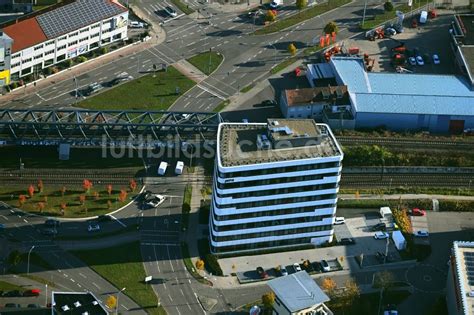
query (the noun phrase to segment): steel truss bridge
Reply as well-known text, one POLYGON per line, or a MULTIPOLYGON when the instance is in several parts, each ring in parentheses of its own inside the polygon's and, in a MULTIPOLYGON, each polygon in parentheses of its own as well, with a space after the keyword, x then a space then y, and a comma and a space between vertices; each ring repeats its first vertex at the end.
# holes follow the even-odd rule
POLYGON ((220 113, 181 112, 155 111, 132 111, 106 110, 102 111, 84 110, 55 110, 35 109, 31 110, 13 109, 0 109, 0 139, 6 144, 28 145, 32 144, 53 145, 61 143, 69 143, 73 145, 158 145, 173 142, 179 142, 200 143, 208 141, 215 141, 218 127, 222 121, 220 113))

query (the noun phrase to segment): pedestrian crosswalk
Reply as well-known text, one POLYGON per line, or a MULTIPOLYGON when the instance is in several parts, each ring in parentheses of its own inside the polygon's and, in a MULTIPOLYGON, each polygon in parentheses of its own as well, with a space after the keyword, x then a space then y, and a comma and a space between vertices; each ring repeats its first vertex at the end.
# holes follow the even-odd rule
POLYGON ((180 243, 180 234, 178 231, 158 230, 141 230, 140 236, 142 245, 161 245, 178 246, 180 243))

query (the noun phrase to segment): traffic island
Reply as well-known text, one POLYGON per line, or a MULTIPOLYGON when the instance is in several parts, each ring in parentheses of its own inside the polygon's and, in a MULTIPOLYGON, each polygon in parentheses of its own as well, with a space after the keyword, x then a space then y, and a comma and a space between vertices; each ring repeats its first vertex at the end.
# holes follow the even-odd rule
POLYGON ((204 52, 187 59, 187 61, 203 73, 209 75, 213 73, 221 64, 224 58, 219 52, 209 51, 208 52, 204 52))

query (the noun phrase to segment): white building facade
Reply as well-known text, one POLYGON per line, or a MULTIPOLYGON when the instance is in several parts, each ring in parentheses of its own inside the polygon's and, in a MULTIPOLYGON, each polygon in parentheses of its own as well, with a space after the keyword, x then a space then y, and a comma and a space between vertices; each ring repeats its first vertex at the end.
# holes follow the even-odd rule
POLYGON ((260 124, 222 123, 219 128, 210 220, 210 239, 211 251, 216 254, 258 250, 268 248, 309 245, 318 245, 333 241, 333 225, 336 209, 343 155, 342 151, 328 126, 323 124, 316 124, 314 120, 300 119, 295 120, 279 119, 260 124))
POLYGON ((456 241, 453 243, 452 254, 448 263, 448 272, 446 290, 446 298, 449 315, 474 315, 474 242, 470 241, 456 241))
POLYGON ((18 80, 27 75, 36 74, 43 69, 68 59, 73 58, 114 42, 127 39, 128 10, 117 2, 105 0, 76 0, 42 13, 40 12, 36 15, 3 26, 3 30, 13 41, 13 47, 11 56, 9 73, 12 81, 18 80), (28 28, 29 33, 25 33, 28 28))

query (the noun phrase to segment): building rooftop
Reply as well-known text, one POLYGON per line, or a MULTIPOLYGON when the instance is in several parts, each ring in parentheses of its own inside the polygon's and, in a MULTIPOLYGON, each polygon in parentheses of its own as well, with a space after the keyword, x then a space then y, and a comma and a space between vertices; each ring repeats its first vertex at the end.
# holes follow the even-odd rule
POLYGON ((290 312, 297 312, 320 304, 330 300, 328 296, 321 290, 314 280, 310 277, 306 271, 301 271, 290 275, 281 277, 268 281, 268 285, 283 304, 288 308, 290 312))
POLYGON ((4 32, 14 40, 13 49, 13 53, 35 45, 48 40, 81 28, 127 11, 127 9, 114 0, 77 0, 73 1, 66 1, 37 12, 0 25, 4 32))
POLYGON ((362 59, 354 57, 332 57, 331 63, 343 82, 348 88, 354 106, 357 112, 397 113, 418 114, 463 115, 474 115, 474 93, 467 82, 463 77, 450 75, 382 73, 366 73, 362 59))
POLYGON ((341 156, 342 152, 329 127, 324 124, 316 124, 312 119, 269 119, 267 123, 223 123, 219 125, 218 140, 218 149, 219 163, 224 167, 258 164, 274 162, 300 160, 314 158, 337 156, 341 156))
POLYGON ((452 28, 451 32, 453 41, 460 53, 463 60, 464 65, 467 71, 472 84, 474 84, 474 14, 464 14, 460 15, 455 15, 454 20, 452 24, 452 28))
POLYGON ((350 103, 349 96, 347 89, 347 86, 326 86, 324 87, 306 88, 302 89, 286 90, 284 92, 287 100, 288 106, 294 106, 305 105, 317 103, 336 105, 346 105, 350 103))
POLYGON ((52 292, 52 303, 55 313, 59 315, 65 314, 70 315, 78 315, 89 314, 100 315, 102 314, 107 315, 108 313, 106 310, 92 293, 88 292, 52 292))
POLYGON ((464 311, 464 314, 469 315, 474 315, 474 242, 467 242, 457 241, 454 242, 453 251, 455 260, 456 268, 456 273, 458 278, 458 282, 460 286, 459 290, 461 295, 460 297, 464 311))

